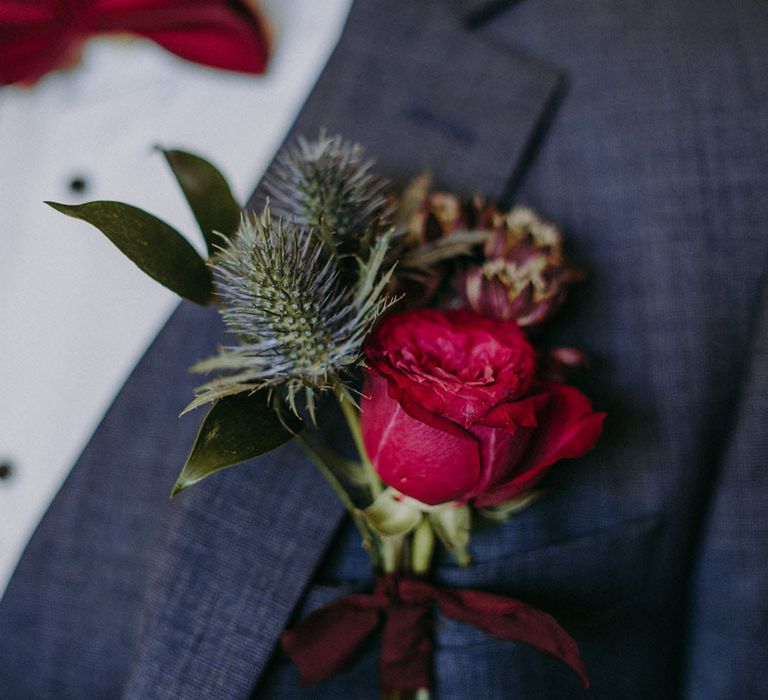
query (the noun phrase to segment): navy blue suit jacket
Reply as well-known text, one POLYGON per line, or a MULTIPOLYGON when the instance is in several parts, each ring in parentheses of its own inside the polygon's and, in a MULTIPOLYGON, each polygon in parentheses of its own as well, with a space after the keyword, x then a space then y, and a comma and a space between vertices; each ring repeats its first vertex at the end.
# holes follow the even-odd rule
MULTIPOLYGON (((291 134, 314 134, 321 126, 367 145, 382 171, 399 183, 428 168, 442 184, 466 195, 475 192, 532 205, 567 230, 573 259, 594 271, 541 341, 582 347, 597 360, 581 380, 582 387, 609 416, 599 448, 583 459, 558 466, 549 480, 550 494, 513 520, 475 533, 475 565, 464 571, 443 560, 435 575, 440 582, 506 593, 552 612, 579 642, 594 685, 583 692, 573 672, 525 645, 491 639, 465 624, 436 620, 436 698, 570 697, 713 700, 768 698, 764 670, 768 652, 768 477, 765 420, 768 390, 768 235, 768 10, 759 1, 683 0, 525 0, 490 16, 500 3, 439 0, 356 0, 343 37, 291 134)), ((373 642, 350 669, 313 688, 299 688, 296 671, 276 648, 277 636, 293 616, 371 582, 368 563, 331 493, 294 445, 209 479, 170 503, 167 495, 192 441, 198 418, 175 419, 198 381, 185 368, 211 353, 223 334, 216 312, 182 305, 137 367, 38 529, 0 606, 0 698, 375 698, 377 651, 373 642)))

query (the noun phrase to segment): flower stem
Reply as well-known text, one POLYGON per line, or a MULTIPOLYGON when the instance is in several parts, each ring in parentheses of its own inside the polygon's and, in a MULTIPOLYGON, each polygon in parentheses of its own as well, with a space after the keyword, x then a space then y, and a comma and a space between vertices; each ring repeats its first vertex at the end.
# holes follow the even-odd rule
POLYGON ((340 386, 336 391, 337 398, 357 448, 363 468, 367 477, 367 482, 372 500, 374 500, 381 494, 383 489, 381 481, 372 464, 369 458, 362 438, 359 417, 355 409, 355 404, 346 387, 340 386))
POLYGON ((411 564, 413 573, 419 576, 426 576, 430 569, 434 550, 435 538, 434 532, 429 518, 424 517, 414 531, 412 537, 411 564))
POLYGON ((401 535, 392 537, 384 537, 380 538, 381 567, 384 573, 390 574, 396 572, 400 569, 400 565, 404 539, 401 535))

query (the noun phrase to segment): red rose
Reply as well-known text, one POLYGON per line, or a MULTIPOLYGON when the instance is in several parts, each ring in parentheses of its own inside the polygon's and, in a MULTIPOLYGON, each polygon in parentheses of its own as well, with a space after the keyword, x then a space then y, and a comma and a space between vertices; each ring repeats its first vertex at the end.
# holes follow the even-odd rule
POLYGON ((587 398, 578 390, 559 384, 541 384, 535 380, 536 354, 516 323, 491 319, 468 311, 420 310, 391 315, 375 329, 365 348, 369 367, 361 410, 361 426, 367 452, 382 480, 397 490, 427 504, 472 500, 477 506, 489 506, 508 500, 534 486, 557 460, 581 456, 593 447, 599 435, 605 414, 593 412, 587 398))

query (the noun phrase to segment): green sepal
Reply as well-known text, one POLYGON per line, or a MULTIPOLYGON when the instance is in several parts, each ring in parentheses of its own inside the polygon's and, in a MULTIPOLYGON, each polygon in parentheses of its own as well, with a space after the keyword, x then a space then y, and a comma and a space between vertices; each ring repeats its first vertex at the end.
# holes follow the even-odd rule
POLYGON ((488 519, 496 521, 502 521, 526 509, 536 501, 543 495, 543 491, 539 490, 532 490, 519 495, 519 496, 494 506, 476 509, 479 514, 488 519))
POLYGON ((383 537, 404 536, 418 526, 422 518, 422 512, 414 500, 405 498, 391 489, 385 489, 376 499, 373 503, 362 511, 363 516, 373 531, 383 537))
POLYGON ((194 154, 178 150, 167 150, 157 147, 162 151, 177 180, 199 226, 207 247, 209 255, 213 255, 216 246, 221 246, 224 242, 218 234, 221 234, 229 238, 236 232, 240 224, 242 208, 233 195, 229 184, 221 172, 207 160, 194 154))
POLYGON ((158 282, 183 298, 203 306, 209 304, 212 296, 212 276, 205 263, 188 241, 170 225, 137 207, 115 201, 95 201, 77 205, 69 205, 46 201, 49 206, 66 215, 83 220, 99 229, 112 243, 143 271, 158 282))
POLYGON ((171 497, 213 473, 269 452, 291 439, 301 428, 301 420, 287 411, 278 414, 269 402, 265 390, 252 393, 243 393, 222 398, 214 404, 201 425, 188 458, 172 490, 171 497))
POLYGON ((461 566, 468 566, 471 562, 471 555, 468 548, 471 534, 471 514, 469 506, 453 503, 447 503, 429 510, 429 517, 436 535, 457 563, 461 566))

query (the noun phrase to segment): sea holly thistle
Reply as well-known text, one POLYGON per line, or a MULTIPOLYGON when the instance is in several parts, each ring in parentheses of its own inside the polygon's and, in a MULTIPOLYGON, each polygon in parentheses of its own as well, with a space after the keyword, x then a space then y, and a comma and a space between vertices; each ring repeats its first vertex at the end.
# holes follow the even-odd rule
POLYGON ((192 368, 201 372, 224 372, 199 388, 188 410, 206 403, 212 403, 174 489, 175 494, 212 473, 256 457, 297 436, 302 426, 300 396, 314 422, 316 393, 333 389, 350 421, 354 419, 353 402, 347 382, 353 369, 362 364, 362 344, 375 321, 394 300, 385 295, 392 275, 391 246, 392 231, 385 181, 373 175, 360 147, 321 133, 316 142, 300 138, 297 146, 282 158, 267 187, 279 200, 260 215, 243 212, 223 175, 211 163, 192 153, 159 149, 165 156, 199 226, 209 255, 206 261, 177 230, 147 212, 120 202, 91 202, 79 205, 49 203, 59 211, 93 224, 143 271, 182 297, 205 306, 217 299, 226 324, 240 342, 192 368))
POLYGON ((193 371, 206 373, 221 370, 230 372, 203 385, 187 410, 208 402, 246 391, 282 388, 292 412, 299 413, 296 398, 303 392, 308 412, 314 417, 315 391, 339 389, 349 371, 362 362, 362 344, 375 321, 391 302, 385 293, 393 270, 382 271, 389 234, 382 235, 373 246, 366 262, 359 258, 357 283, 350 287, 342 284, 339 259, 325 254, 324 246, 314 229, 273 217, 268 203, 261 215, 245 214, 237 232, 211 261, 223 318, 228 328, 240 339, 240 344, 223 347, 218 355, 195 365, 193 371))
POLYGON ((303 226, 310 227, 321 240, 332 255, 343 255, 364 252, 380 232, 388 228, 388 221, 392 212, 386 193, 388 182, 370 172, 374 161, 366 159, 362 146, 343 141, 340 136, 328 136, 321 130, 318 139, 310 141, 300 136, 296 145, 281 156, 265 182, 265 189, 272 198, 274 214, 303 226))

